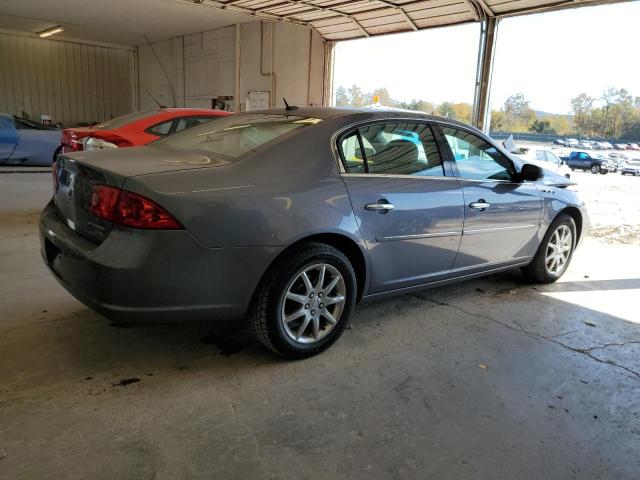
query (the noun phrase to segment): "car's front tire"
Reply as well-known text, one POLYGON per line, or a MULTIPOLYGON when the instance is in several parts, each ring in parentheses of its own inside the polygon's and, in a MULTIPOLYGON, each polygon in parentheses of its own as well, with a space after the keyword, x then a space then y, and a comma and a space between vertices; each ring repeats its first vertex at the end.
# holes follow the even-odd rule
POLYGON ((567 269, 577 242, 577 231, 575 223, 572 217, 566 214, 560 214, 552 223, 548 229, 531 263, 522 269, 524 276, 529 280, 536 283, 552 283, 559 279, 567 269))
POLYGON ((322 243, 310 242, 294 248, 270 268, 258 288, 249 311, 249 321, 254 334, 266 347, 287 358, 298 359, 313 356, 329 348, 341 336, 351 315, 356 302, 357 281, 353 267, 346 256, 334 247, 322 243))
POLYGON ((594 174, 600 173, 600 167, 597 165, 592 165, 590 169, 591 173, 594 174))

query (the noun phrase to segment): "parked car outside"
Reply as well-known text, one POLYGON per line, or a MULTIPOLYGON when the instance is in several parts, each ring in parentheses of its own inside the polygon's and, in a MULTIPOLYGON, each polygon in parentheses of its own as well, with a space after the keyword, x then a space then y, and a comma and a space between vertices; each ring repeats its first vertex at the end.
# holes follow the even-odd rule
POLYGON ((523 146, 518 156, 523 159, 523 161, 537 165, 546 171, 550 171, 554 173, 570 179, 571 170, 559 157, 556 153, 550 150, 534 147, 523 146))
POLYGON ((594 149, 594 144, 588 141, 581 141, 577 146, 578 148, 587 149, 594 149))
POLYGON ((555 145, 565 146, 565 140, 561 139, 556 139, 551 142, 555 145))
POLYGON ((407 292, 520 267, 528 280, 546 283, 556 281, 565 271, 590 222, 585 207, 567 179, 522 162, 473 127, 445 118, 402 112, 324 108, 288 108, 239 114, 204 124, 135 149, 63 154, 59 157, 52 200, 41 214, 40 231, 43 260, 63 286, 85 304, 119 321, 240 320, 247 317, 254 334, 267 347, 287 357, 299 358, 317 354, 332 345, 341 335, 358 300, 407 292), (422 149, 406 133, 417 133, 422 149))
POLYGON ((578 147, 579 142, 577 139, 573 138, 569 138, 565 140, 565 146, 572 148, 574 148, 578 147))
POLYGON ((640 146, 638 144, 634 143, 629 143, 627 146, 628 149, 631 150, 637 151, 640 150, 640 146))
POLYGON ((626 150, 628 146, 626 145, 628 144, 621 143, 617 143, 613 145, 614 149, 619 150, 626 150))
POLYGON ((64 129, 62 135, 62 151, 66 153, 76 151, 126 147, 143 145, 208 121, 231 114, 223 110, 183 108, 158 108, 127 114, 91 127, 77 127, 64 129))
POLYGON ((60 130, 31 120, 0 112, 0 165, 47 166, 51 165, 55 157, 59 153, 60 139, 60 130))
POLYGON ((631 159, 624 162, 621 167, 620 171, 623 176, 628 174, 636 176, 640 176, 640 159, 631 159))
POLYGON ((610 142, 604 141, 603 142, 599 142, 604 150, 611 150, 613 149, 613 145, 610 142))
POLYGON ((604 174, 608 173, 608 163, 602 158, 596 157, 586 152, 580 151, 572 151, 568 157, 563 158, 563 159, 571 170, 577 170, 590 171, 595 174, 599 173, 604 174))

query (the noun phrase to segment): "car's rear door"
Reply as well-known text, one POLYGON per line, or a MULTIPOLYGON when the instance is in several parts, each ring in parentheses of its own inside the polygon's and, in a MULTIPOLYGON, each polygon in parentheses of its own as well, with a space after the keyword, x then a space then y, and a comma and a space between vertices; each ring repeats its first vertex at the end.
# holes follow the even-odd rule
POLYGON ((348 190, 357 220, 371 257, 372 271, 369 293, 377 293, 439 280, 450 275, 460 240, 463 216, 463 197, 461 188, 453 177, 445 175, 442 159, 431 128, 427 123, 408 120, 389 120, 363 125, 346 132, 337 140, 344 167, 343 178, 348 190))
POLYGON ((448 147, 447 157, 452 158, 454 168, 464 195, 464 226, 458 254, 453 269, 456 274, 487 269, 510 263, 522 262, 532 255, 537 245, 542 211, 542 197, 535 183, 517 181, 516 170, 511 160, 485 139, 466 128, 443 125, 441 131, 448 147))

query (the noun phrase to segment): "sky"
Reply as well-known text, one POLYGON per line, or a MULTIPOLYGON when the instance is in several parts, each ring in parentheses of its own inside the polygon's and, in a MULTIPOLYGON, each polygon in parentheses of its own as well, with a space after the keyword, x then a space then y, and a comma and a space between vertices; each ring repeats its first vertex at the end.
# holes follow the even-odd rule
MULTIPOLYGON (((640 1, 627 3, 583 8, 503 19, 499 25, 491 98, 492 108, 499 109, 510 94, 522 92, 536 110, 563 114, 570 113, 570 99, 583 92, 598 98, 607 87, 626 88, 633 95, 640 96, 640 58, 637 47, 640 43, 640 1)), ((422 99, 440 103, 444 101, 472 103, 480 29, 479 24, 465 25, 341 42, 336 45, 334 85, 348 87, 355 83, 367 92, 379 87, 387 87, 393 99, 405 101, 422 99)))

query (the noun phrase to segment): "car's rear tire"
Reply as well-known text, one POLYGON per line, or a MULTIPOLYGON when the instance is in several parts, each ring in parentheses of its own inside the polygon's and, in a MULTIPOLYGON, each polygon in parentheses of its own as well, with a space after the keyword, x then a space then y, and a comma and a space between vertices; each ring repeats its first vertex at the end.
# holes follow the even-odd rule
POLYGON ((532 282, 539 283, 552 283, 559 279, 564 273, 570 263, 577 239, 577 231, 575 223, 572 217, 566 214, 559 214, 549 227, 532 261, 527 266, 522 268, 522 272, 526 279, 532 282))
POLYGON ((347 257, 334 247, 319 242, 309 242, 294 248, 269 269, 257 290, 249 310, 249 321, 255 337, 268 348, 287 358, 298 359, 313 356, 329 348, 341 336, 352 313, 356 302, 357 282, 355 272, 347 257))

